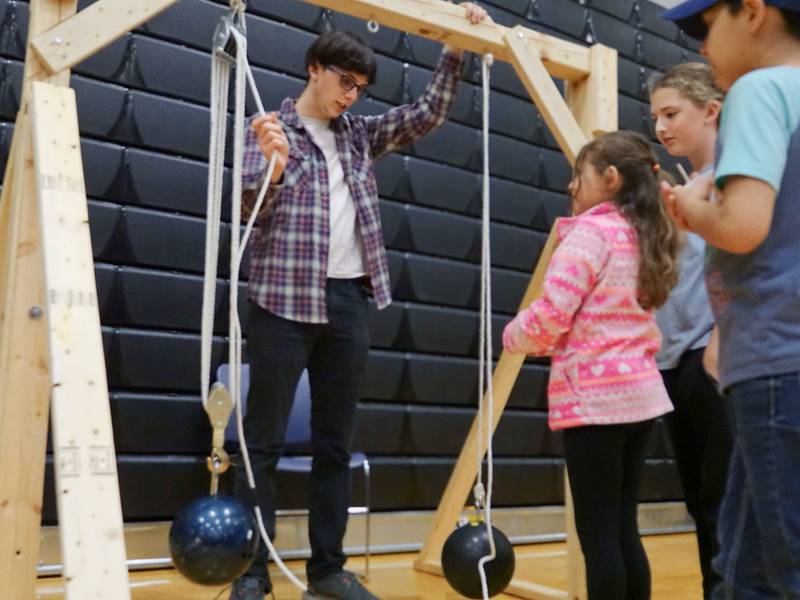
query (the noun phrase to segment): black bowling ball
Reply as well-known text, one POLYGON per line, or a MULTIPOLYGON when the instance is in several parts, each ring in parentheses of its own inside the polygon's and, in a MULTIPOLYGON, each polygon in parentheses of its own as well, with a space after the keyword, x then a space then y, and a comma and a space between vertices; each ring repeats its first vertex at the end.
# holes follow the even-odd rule
POLYGON ((254 559, 259 539, 257 522, 250 510, 238 500, 229 496, 215 495, 201 498, 182 508, 175 517, 170 530, 169 541, 173 563, 180 573, 192 582, 204 585, 217 585, 231 582, 247 571, 254 559))
MULTIPOLYGON (((478 564, 480 559, 490 553, 490 543, 485 523, 471 523, 460 527, 453 531, 443 546, 441 562, 445 578, 454 590, 469 598, 483 598, 478 564)), ((515 563, 513 548, 508 539, 499 529, 492 527, 493 536, 496 549, 496 558, 484 564, 487 582, 487 590, 490 597, 501 593, 512 579, 515 563)))

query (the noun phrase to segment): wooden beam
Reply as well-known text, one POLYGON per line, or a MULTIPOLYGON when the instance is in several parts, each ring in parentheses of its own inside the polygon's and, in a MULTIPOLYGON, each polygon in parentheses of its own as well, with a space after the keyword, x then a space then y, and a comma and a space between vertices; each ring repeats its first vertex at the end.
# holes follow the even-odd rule
POLYGON ((128 32, 174 4, 178 0, 98 0, 81 11, 34 38, 31 43, 37 57, 51 75, 73 67, 128 32))
MULTIPOLYGON (((49 378, 46 320, 43 313, 44 277, 42 262, 42 246, 39 235, 31 119, 29 113, 30 86, 33 81, 48 78, 46 71, 27 45, 21 106, 16 121, 0 204, 0 532, 0 598, 33 598, 39 551, 45 456, 49 411, 49 378)), ((28 40, 75 12, 77 0, 31 0, 28 40)), ((51 79, 55 84, 66 85, 69 81, 69 72, 64 72, 51 79)))
POLYGON ((505 38, 511 53, 511 61, 522 82, 570 163, 574 163, 577 153, 588 140, 542 62, 537 46, 527 39, 523 28, 515 27, 507 33, 505 38))
MULTIPOLYGON (((4 322, 4 308, 5 296, 3 292, 7 292, 10 288, 10 277, 9 272, 12 267, 11 258, 14 254, 14 246, 13 239, 16 234, 15 221, 11 214, 15 196, 12 191, 16 188, 15 178, 22 171, 15 167, 23 161, 20 156, 23 134, 13 135, 7 158, 2 189, 0 193, 0 328, 4 322)), ((14 132, 21 131, 27 124, 23 122, 24 114, 19 113, 14 132)), ((0 329, 0 348, 4 338, 0 329)))
MULTIPOLYGON (((304 0, 309 3, 367 20, 373 20, 385 26, 449 44, 453 46, 481 54, 492 53, 497 60, 510 62, 512 58, 505 40, 509 28, 494 23, 470 24, 465 18, 465 9, 455 4, 441 0, 304 0)), ((525 38, 539 49, 540 57, 548 72, 556 78, 572 81, 585 78, 590 72, 589 52, 587 47, 525 28, 519 28, 525 38)))
MULTIPOLYGON (((494 23, 472 25, 464 19, 465 9, 442 0, 304 0, 309 3, 368 20, 374 20, 387 26, 444 42, 454 46, 482 54, 490 52, 499 60, 510 62, 511 58, 505 40, 509 28, 494 23)), ((139 0, 133 3, 122 0, 98 0, 80 12, 32 39, 31 46, 48 74, 53 74, 72 67, 134 28, 174 4, 178 0, 139 0)), ((538 48, 541 61, 552 76, 567 81, 580 81, 590 73, 592 68, 589 48, 529 29, 518 27, 525 39, 538 48)), ((58 4, 57 0, 48 0, 52 3, 58 4)))
POLYGON ((24 74, 24 82, 21 96, 22 100, 21 104, 25 107, 25 100, 29 94, 31 81, 46 80, 57 85, 69 85, 69 72, 63 72, 51 78, 52 73, 48 71, 45 65, 40 62, 33 51, 31 41, 43 32, 53 27, 63 20, 74 14, 77 8, 77 0, 30 0, 30 15, 24 74))
POLYGON ((587 137, 591 139, 603 133, 618 130, 618 59, 616 50, 600 44, 590 47, 591 74, 582 80, 567 82, 565 95, 568 105, 587 137))
MULTIPOLYGON (((485 431, 479 432, 480 425, 476 417, 473 423, 451 476, 439 504, 434 520, 434 524, 414 564, 417 569, 425 570, 427 565, 440 561, 442 549, 447 538, 455 527, 476 476, 476 457, 479 440, 485 437, 485 431)), ((491 425, 494 432, 506 405, 512 389, 526 356, 519 354, 513 354, 503 351, 493 373, 493 408, 494 418, 491 425)), ((554 226, 543 249, 521 304, 521 308, 526 307, 541 294, 545 272, 556 245, 556 227, 554 226)))
POLYGON ((92 253, 75 95, 71 88, 36 82, 32 86, 31 111, 41 239, 47 242, 43 246, 44 280, 46 288, 44 307, 48 329, 51 394, 52 434, 56 488, 66 596, 67 600, 94 598, 130 600, 122 514, 92 253))
POLYGON ((47 354, 46 321, 42 312, 44 285, 39 232, 30 120, 22 111, 17 119, 10 163, 14 166, 5 173, 2 206, 4 227, 0 232, 0 241, 3 245, 0 315, 0 443, 0 550, 0 598, 34 598, 39 548, 50 386, 47 354))

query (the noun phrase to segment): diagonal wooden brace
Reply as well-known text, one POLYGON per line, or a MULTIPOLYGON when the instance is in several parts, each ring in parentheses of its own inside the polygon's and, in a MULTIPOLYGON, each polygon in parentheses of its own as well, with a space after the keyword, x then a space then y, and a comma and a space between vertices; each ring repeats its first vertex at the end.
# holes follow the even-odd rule
POLYGON ((582 146, 586 144, 587 138, 578 123, 542 62, 539 48, 525 37, 524 28, 516 27, 507 32, 505 37, 511 56, 511 61, 524 86, 531 96, 535 104, 569 161, 573 163, 582 146))
POLYGON ((30 44, 39 60, 50 74, 70 69, 120 37, 177 2, 177 0, 98 0, 78 13, 64 20, 33 39, 30 44))

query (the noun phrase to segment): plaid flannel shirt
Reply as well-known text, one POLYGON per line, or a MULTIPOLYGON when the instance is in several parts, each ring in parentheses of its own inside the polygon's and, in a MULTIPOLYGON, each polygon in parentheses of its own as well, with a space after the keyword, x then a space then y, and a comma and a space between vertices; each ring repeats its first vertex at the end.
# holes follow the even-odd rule
MULTIPOLYGON (((272 187, 253 234, 249 282, 249 299, 269 312, 291 320, 310 323, 327 323, 326 289, 329 242, 329 182, 325 157, 306 131, 295 109, 295 101, 288 97, 281 105, 279 117, 289 142, 289 159, 280 185, 272 187)), ((365 253, 366 267, 377 306, 380 310, 391 303, 391 287, 380 216, 378 193, 373 161, 423 136, 442 124, 455 97, 462 61, 456 53, 444 50, 431 80, 422 96, 411 104, 396 107, 379 116, 362 116, 346 113, 331 122, 340 159, 350 193, 356 205, 357 217, 365 253)), ((257 191, 263 181, 267 165, 250 125, 253 116, 246 124, 243 178, 243 190, 257 191)))

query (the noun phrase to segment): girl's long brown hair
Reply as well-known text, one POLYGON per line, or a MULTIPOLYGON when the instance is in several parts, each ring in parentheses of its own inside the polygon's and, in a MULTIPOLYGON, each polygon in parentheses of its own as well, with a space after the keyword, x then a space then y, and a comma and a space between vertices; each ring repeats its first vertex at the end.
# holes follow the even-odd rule
POLYGON ((579 173, 582 164, 588 160, 602 175, 609 166, 615 166, 621 177, 621 186, 613 200, 622 213, 636 230, 640 249, 640 262, 638 278, 638 295, 640 304, 646 309, 657 308, 665 303, 671 290, 677 282, 679 273, 678 258, 683 239, 666 210, 660 195, 660 170, 657 159, 645 137, 637 133, 628 131, 619 131, 606 134, 590 142, 581 149, 575 164, 575 172, 579 173))

